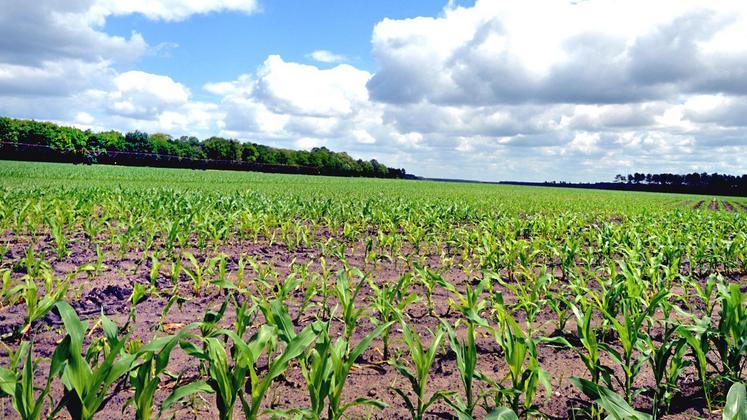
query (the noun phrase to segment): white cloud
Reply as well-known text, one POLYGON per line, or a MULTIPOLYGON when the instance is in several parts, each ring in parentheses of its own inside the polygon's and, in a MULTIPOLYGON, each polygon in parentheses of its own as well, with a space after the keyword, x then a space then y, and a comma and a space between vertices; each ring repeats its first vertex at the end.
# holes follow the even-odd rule
POLYGON ((324 146, 326 142, 320 139, 307 137, 302 137, 295 141, 294 144, 298 149, 310 150, 316 147, 324 146))
POLYGON ((308 57, 318 62, 325 63, 340 63, 348 60, 344 55, 342 55, 333 53, 327 50, 316 50, 307 55, 308 57))
POLYGON ((368 93, 365 84, 371 76, 369 73, 344 64, 325 71, 313 66, 284 61, 280 56, 271 55, 257 71, 256 95, 261 98, 276 112, 297 115, 319 116, 344 115, 352 113, 356 105, 368 101, 368 93))
POLYGON ((478 0, 473 7, 448 7, 440 17, 382 21, 376 25, 372 39, 374 55, 381 67, 368 85, 374 99, 392 103, 416 103, 422 101, 440 104, 490 105, 534 102, 551 103, 622 103, 673 98, 678 94, 702 91, 740 93, 747 93, 747 83, 737 75, 747 72, 747 44, 735 41, 744 31, 747 16, 747 3, 734 1, 630 1, 600 0, 580 2, 541 0, 514 2, 478 0))
POLYGON ((361 129, 356 129, 351 132, 354 139, 358 142, 362 144, 372 144, 376 143, 376 139, 369 133, 365 130, 361 129))
POLYGON ((598 151, 597 143, 600 138, 600 134, 596 133, 578 132, 575 136, 569 145, 569 149, 578 151, 584 154, 590 154, 598 151))
POLYGON ((107 83, 115 73, 107 62, 88 62, 70 59, 63 59, 55 61, 46 61, 34 66, 0 62, 0 96, 18 96, 25 97, 32 96, 36 97, 43 96, 67 96, 79 93, 91 87, 107 83))
POLYGON ((128 38, 106 34, 99 28, 103 23, 103 17, 93 19, 89 15, 96 7, 95 2, 80 0, 70 1, 40 0, 31 4, 20 2, 4 2, 3 10, 0 14, 0 63, 24 66, 37 66, 44 63, 78 60, 86 63, 105 62, 131 62, 146 52, 148 45, 139 33, 133 32, 128 38))
POLYGON ((77 113, 75 117, 75 121, 81 124, 89 125, 93 123, 95 119, 92 115, 86 112, 82 111, 77 113))
MULTIPOLYGON (((119 75, 118 66, 129 67, 146 53, 160 54, 163 50, 176 47, 173 43, 162 43, 150 48, 140 33, 134 32, 128 37, 110 35, 102 30, 107 18, 116 15, 141 14, 149 19, 172 21, 182 20, 192 15, 231 10, 252 14, 258 7, 255 0, 210 0, 204 1, 152 0, 117 1, 113 0, 40 0, 29 4, 21 2, 6 2, 0 14, 0 111, 23 116, 23 109, 37 109, 35 105, 23 102, 44 100, 52 102, 64 97, 72 105, 80 102, 92 92, 111 90, 111 85, 126 82, 128 74, 119 75), (14 104, 6 109, 3 104, 14 104)), ((110 109, 135 116, 147 110, 130 100, 145 99, 143 94, 161 102, 164 98, 159 96, 177 94, 184 98, 183 92, 174 92, 174 83, 165 83, 163 87, 167 91, 162 94, 159 86, 151 85, 142 88, 138 98, 127 98, 123 91, 123 98, 110 109)), ((35 116, 41 118, 67 113, 69 119, 73 119, 79 110, 70 107, 46 112, 35 116)))
POLYGON ((152 74, 136 70, 121 72, 118 68, 129 68, 146 54, 161 55, 178 46, 167 41, 150 48, 141 34, 133 32, 127 37, 109 35, 103 29, 106 19, 112 16, 140 14, 151 20, 178 21, 193 15, 224 11, 253 12, 259 9, 256 0, 212 0, 204 1, 150 0, 146 1, 82 0, 63 1, 53 0, 39 0, 32 4, 8 2, 0 13, 0 114, 24 118, 45 119, 95 129, 171 131, 175 134, 209 133, 218 130, 217 124, 223 117, 216 104, 191 100, 189 88, 167 76, 152 74))
POLYGON ((136 14, 141 14, 150 19, 158 19, 168 21, 176 21, 183 20, 193 15, 227 11, 237 11, 245 13, 252 13, 260 9, 256 0, 136 0, 123 1, 119 0, 96 0, 89 11, 92 16, 101 19, 99 16, 136 14))
POLYGON ((168 76, 157 75, 138 71, 130 71, 117 75, 113 80, 114 90, 109 93, 107 102, 109 110, 115 114, 143 119, 150 119, 157 118, 159 113, 170 107, 184 104, 188 101, 190 94, 189 90, 181 84, 174 81, 168 76))

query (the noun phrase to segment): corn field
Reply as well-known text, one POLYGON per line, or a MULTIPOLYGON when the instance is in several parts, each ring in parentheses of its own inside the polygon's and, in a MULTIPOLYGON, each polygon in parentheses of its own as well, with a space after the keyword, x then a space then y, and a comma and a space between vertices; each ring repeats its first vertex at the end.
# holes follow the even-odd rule
POLYGON ((747 418, 747 199, 549 188, 120 167, 0 162, 0 417, 32 419, 155 418, 410 418, 743 419, 747 418))

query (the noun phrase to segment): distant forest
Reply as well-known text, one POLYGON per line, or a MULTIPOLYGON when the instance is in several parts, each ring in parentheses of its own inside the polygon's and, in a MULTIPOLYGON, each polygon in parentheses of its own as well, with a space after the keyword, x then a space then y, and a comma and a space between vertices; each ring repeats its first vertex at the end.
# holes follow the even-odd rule
POLYGON ((616 175, 613 182, 582 183, 550 182, 537 183, 531 182, 501 182, 502 184, 547 186, 581 188, 640 191, 678 193, 715 195, 734 196, 747 196, 747 174, 738 176, 714 173, 710 174, 705 173, 677 174, 666 173, 658 174, 651 174, 637 173, 625 175, 620 174, 616 175))
POLYGON ((615 183, 647 190, 682 192, 691 192, 722 195, 736 195, 747 196, 747 174, 739 176, 715 173, 709 174, 705 172, 701 173, 693 173, 681 175, 668 173, 654 174, 635 173, 626 175, 618 174, 615 178, 615 183))
POLYGON ((57 125, 53 123, 0 117, 0 159, 37 161, 114 164, 136 166, 152 166, 203 169, 224 169, 323 175, 399 178, 408 177, 404 169, 389 168, 373 159, 369 161, 353 158, 344 152, 333 152, 324 147, 314 148, 310 151, 300 151, 277 148, 218 137, 212 137, 202 140, 192 136, 173 137, 167 134, 136 131, 123 134, 117 131, 95 132, 57 125))

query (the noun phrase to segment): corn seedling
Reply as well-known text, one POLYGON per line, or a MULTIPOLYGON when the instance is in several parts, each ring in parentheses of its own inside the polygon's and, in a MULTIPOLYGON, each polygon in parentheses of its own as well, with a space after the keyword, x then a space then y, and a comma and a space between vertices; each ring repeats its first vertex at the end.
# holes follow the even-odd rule
POLYGON ((444 335, 444 329, 441 327, 434 333, 429 347, 425 347, 416 331, 412 330, 405 322, 399 321, 403 331, 403 338, 410 354, 410 359, 414 369, 410 370, 402 362, 395 360, 390 362, 395 369, 408 380, 415 397, 411 399, 404 390, 396 387, 392 388, 403 400, 412 418, 418 420, 423 419, 427 409, 434 403, 447 397, 450 393, 442 390, 434 391, 429 397, 426 393, 428 377, 437 352, 441 345, 444 335))
POLYGON ((87 358, 83 356, 83 339, 88 329, 87 323, 81 321, 71 306, 64 302, 57 302, 56 307, 62 318, 67 334, 53 354, 52 365, 60 365, 62 381, 64 385, 64 396, 53 411, 53 415, 64 407, 74 420, 90 420, 104 406, 110 386, 129 373, 137 356, 123 351, 128 337, 119 338, 117 326, 102 314, 100 324, 106 339, 99 349, 92 343, 87 352, 87 358), (89 364, 88 359, 98 359, 99 354, 104 357, 99 363, 89 364))

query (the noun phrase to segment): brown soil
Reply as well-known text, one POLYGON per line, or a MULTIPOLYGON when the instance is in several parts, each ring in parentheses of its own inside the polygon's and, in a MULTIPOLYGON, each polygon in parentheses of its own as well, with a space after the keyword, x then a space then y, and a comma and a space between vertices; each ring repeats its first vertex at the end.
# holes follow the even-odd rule
MULTIPOLYGON (((141 264, 139 254, 132 252, 119 259, 116 249, 105 249, 104 269, 97 275, 89 277, 83 273, 76 276, 67 298, 83 319, 89 319, 91 326, 102 310, 121 326, 127 318, 128 300, 134 283, 148 283, 150 269, 150 259, 141 264)), ((389 365, 381 363, 381 340, 376 340, 360 359, 345 385, 345 402, 357 397, 380 399, 389 405, 384 411, 357 408, 349 413, 351 417, 404 418, 409 416, 402 400, 392 390, 392 386, 410 390, 407 380, 389 365)), ((536 400, 538 411, 550 418, 570 418, 574 409, 587 407, 590 403, 568 380, 571 376, 589 377, 576 350, 540 345, 539 352, 540 365, 549 372, 552 379, 552 395, 545 395, 541 390, 536 400)), ((239 255, 254 256, 258 262, 272 265, 283 279, 290 271, 289 266, 294 259, 297 264, 319 259, 320 251, 313 249, 302 249, 291 253, 284 245, 238 241, 219 250, 229 256, 228 271, 235 272, 239 255)), ((164 320, 168 330, 201 319, 206 310, 218 308, 224 296, 215 286, 200 296, 191 295, 189 280, 182 274, 179 287, 189 299, 180 307, 174 307, 164 320)), ((162 296, 151 296, 138 305, 133 337, 146 341, 164 332, 154 331, 168 299, 167 290, 171 287, 168 264, 163 264, 156 283, 163 291, 162 296)), ((690 366, 681 377, 681 390, 672 405, 670 419, 720 418, 720 414, 707 412, 694 369, 690 366)), ((299 367, 293 363, 288 372, 275 383, 264 401, 268 408, 307 407, 309 399, 299 367)), ((57 343, 64 335, 58 314, 50 313, 32 328, 35 356, 49 357, 57 343)), ((441 351, 429 376, 429 391, 447 389, 462 394, 461 385, 453 353, 441 351)), ((508 373, 494 337, 481 333, 478 339, 478 370, 499 382, 508 373)), ((48 257, 57 275, 65 276, 76 267, 96 260, 96 252, 81 236, 73 242, 71 252, 64 260, 48 257)), ((376 267, 364 265, 360 244, 346 260, 353 266, 372 271, 373 279, 380 284, 397 280, 405 270, 403 263, 379 262, 376 267)), ((55 248, 47 236, 38 238, 7 238, 10 245, 5 261, 18 262, 23 256, 27 242, 32 242, 37 252, 53 256, 55 248)), ((23 324, 22 305, 0 308, 0 331, 9 347, 16 347, 17 341, 8 337, 23 324)), ((134 418, 133 409, 124 405, 133 392, 126 389, 116 389, 98 418, 134 418)), ((438 328, 439 318, 427 314, 424 298, 408 309, 411 322, 426 342, 430 341, 428 330, 438 328)), ((195 407, 180 406, 175 413, 175 418, 216 418, 214 396, 207 395, 195 401, 195 407)), ((177 348, 172 355, 168 369, 186 381, 198 377, 196 363, 177 348)), ((564 330, 554 332, 554 313, 545 306, 539 314, 537 325, 547 334, 563 335, 576 344, 575 323, 569 321, 564 330)), ((458 318, 448 307, 448 295, 442 288, 434 291, 435 313, 452 323, 458 318)), ((443 276, 462 291, 469 280, 462 270, 452 269, 443 276)), ((452 418, 452 412, 444 403, 437 403, 428 411, 428 418, 452 418)), ((393 354, 405 352, 399 328, 394 327, 390 339, 393 354)), ((652 374, 646 365, 635 382, 636 387, 653 386, 652 374)), ((7 397, 0 400, 0 417, 17 418, 7 397)), ((644 392, 636 398, 634 406, 645 411, 651 406, 651 398, 644 392)), ((355 342, 373 329, 372 323, 365 319, 355 332, 355 342)), ((292 317, 296 317, 303 294, 299 291, 294 294, 289 304, 292 317)), ((316 312, 313 306, 303 313, 296 325, 302 328, 316 312)), ((429 253, 426 259, 427 264, 436 267, 441 253, 429 253)), ((358 298, 362 302, 371 298, 371 290, 365 286, 358 298)), ((425 288, 413 282, 412 292, 425 297, 425 288)), ((163 389, 157 392, 156 405, 160 403, 171 390, 163 389)), ((57 401, 61 394, 60 381, 55 381, 53 395, 57 401)), ((235 318, 230 308, 223 323, 230 325, 235 318)), ((46 365, 42 364, 35 381, 41 383, 46 365)), ((164 378, 165 388, 171 388, 178 384, 164 378)), ((508 291, 498 286, 510 303, 512 297, 508 291)), ((336 269, 342 265, 328 257, 328 261, 336 269)), ((0 358, 4 367, 6 351, 2 348, 0 358)), ((200 259, 205 258, 195 249, 190 249, 200 259)), ((610 366, 616 365, 607 357, 604 361, 610 366)), ((258 285, 250 283, 250 290, 257 290, 258 285)), ((477 410, 477 418, 484 416, 484 411, 477 410)), ((342 323, 337 321, 334 328, 340 330, 342 323)), ((311 270, 318 272, 318 263, 311 270)), ((237 404, 237 418, 241 417, 237 404)))
POLYGON ((724 208, 727 212, 734 212, 734 209, 732 205, 727 201, 722 201, 724 208))
POLYGON ((703 206, 704 202, 704 200, 700 200, 692 207, 695 209, 699 209, 703 206))
POLYGON ((709 210, 714 211, 718 211, 719 208, 718 203, 716 200, 712 200, 709 205, 708 208, 709 210))

